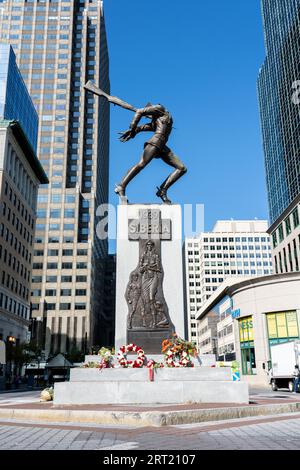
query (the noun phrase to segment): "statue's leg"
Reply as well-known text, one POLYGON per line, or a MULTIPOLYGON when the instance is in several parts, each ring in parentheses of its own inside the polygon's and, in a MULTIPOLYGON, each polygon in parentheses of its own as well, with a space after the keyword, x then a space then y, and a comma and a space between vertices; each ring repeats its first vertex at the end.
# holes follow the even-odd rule
POLYGON ((146 327, 145 314, 145 307, 143 298, 141 296, 141 309, 142 325, 144 327, 146 327))
POLYGON ((187 168, 185 166, 177 156, 167 147, 165 147, 161 155, 162 160, 166 163, 176 169, 166 178, 166 179, 161 185, 158 189, 157 196, 161 198, 164 202, 171 203, 167 196, 167 190, 180 178, 187 172, 187 168))
POLYGON ((152 283, 150 287, 150 311, 152 318, 152 322, 151 326, 154 327, 155 327, 156 323, 156 311, 155 304, 157 291, 158 285, 158 281, 157 274, 153 279, 152 283))
POLYGON ((135 300, 133 300, 132 307, 129 317, 128 329, 131 329, 132 327, 132 319, 136 311, 137 305, 137 301, 135 300))
POLYGON ((131 168, 123 178, 121 182, 116 186, 115 191, 117 193, 121 196, 125 196, 125 191, 128 184, 152 159, 156 156, 158 151, 156 147, 147 143, 141 158, 139 162, 131 168))

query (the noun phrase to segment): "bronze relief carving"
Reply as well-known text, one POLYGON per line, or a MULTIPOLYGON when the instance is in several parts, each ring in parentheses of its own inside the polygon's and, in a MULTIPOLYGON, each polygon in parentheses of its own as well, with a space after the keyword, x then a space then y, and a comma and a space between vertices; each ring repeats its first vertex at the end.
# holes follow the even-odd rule
POLYGON ((161 219, 161 214, 159 209, 147 209, 139 211, 139 219, 129 221, 129 239, 133 241, 138 241, 139 245, 139 257, 137 261, 137 267, 130 274, 125 296, 128 308, 127 325, 127 334, 128 342, 134 342, 145 348, 146 343, 148 352, 150 346, 147 341, 152 343, 156 341, 156 350, 151 352, 160 352, 161 341, 174 331, 174 326, 170 318, 168 308, 163 291, 163 285, 164 273, 161 258, 161 244, 162 240, 166 241, 171 239, 171 226, 170 221, 161 219), (146 332, 152 332, 150 336, 146 332), (153 332, 157 333, 153 337, 153 332))

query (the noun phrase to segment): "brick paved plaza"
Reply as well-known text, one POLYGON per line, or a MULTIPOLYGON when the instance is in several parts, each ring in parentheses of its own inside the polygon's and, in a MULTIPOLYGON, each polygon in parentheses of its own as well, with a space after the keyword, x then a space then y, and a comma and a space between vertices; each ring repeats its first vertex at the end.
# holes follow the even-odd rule
POLYGON ((300 446, 300 413, 270 417, 264 419, 251 418, 240 420, 192 425, 187 425, 157 428, 124 428, 97 426, 79 426, 67 424, 34 424, 0 421, 0 449, 5 450, 141 450, 278 450, 298 450, 300 446))
MULTIPOLYGON (((146 427, 113 425, 102 425, 90 423, 37 420, 33 421, 23 418, 15 419, 0 417, 0 450, 155 450, 253 450, 298 450, 300 446, 300 411, 262 416, 254 416, 246 418, 212 421, 190 424, 154 427, 150 426, 146 427)), ((26 392, 4 393, 0 394, 0 411, 7 408, 18 410, 38 409, 42 407, 46 410, 52 407, 51 403, 39 403, 39 392, 26 392)), ((292 394, 280 391, 275 393, 265 389, 251 392, 251 402, 259 406, 299 402, 299 395, 292 394)), ((155 407, 166 412, 174 406, 155 407)), ((198 409, 202 405, 188 405, 189 410, 198 409)), ((117 406, 116 411, 128 408, 123 406, 117 406)), ((181 405, 177 408, 184 409, 187 405, 181 405)), ((148 407, 139 407, 146 410, 148 407)))

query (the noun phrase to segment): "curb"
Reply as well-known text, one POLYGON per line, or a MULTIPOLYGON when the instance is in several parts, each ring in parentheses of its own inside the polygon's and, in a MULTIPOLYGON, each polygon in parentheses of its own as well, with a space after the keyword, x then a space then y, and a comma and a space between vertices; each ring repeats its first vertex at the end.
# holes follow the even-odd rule
POLYGON ((90 423, 102 425, 137 426, 143 427, 150 426, 158 427, 176 425, 188 424, 212 421, 226 420, 258 416, 276 415, 280 414, 298 412, 300 409, 300 402, 294 402, 296 403, 282 404, 260 405, 244 407, 226 408, 214 408, 198 410, 185 410, 161 412, 157 411, 138 412, 110 411, 74 410, 53 409, 41 410, 36 410, 4 408, 0 409, 0 418, 21 420, 36 421, 72 423, 90 423))

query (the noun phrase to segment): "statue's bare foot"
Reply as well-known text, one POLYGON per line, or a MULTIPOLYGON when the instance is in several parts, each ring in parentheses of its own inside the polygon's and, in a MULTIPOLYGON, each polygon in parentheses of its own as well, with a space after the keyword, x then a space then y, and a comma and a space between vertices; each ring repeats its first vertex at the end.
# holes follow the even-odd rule
POLYGON ((121 185, 119 184, 115 186, 115 190, 114 190, 116 194, 117 194, 121 197, 124 197, 125 195, 125 188, 121 185))
POLYGON ((169 325, 169 324, 168 320, 164 320, 160 321, 157 325, 158 327, 162 326, 160 327, 168 327, 169 325))
POLYGON ((161 198, 164 203, 168 204, 172 204, 171 200, 167 197, 167 190, 161 188, 157 188, 156 196, 161 198))

